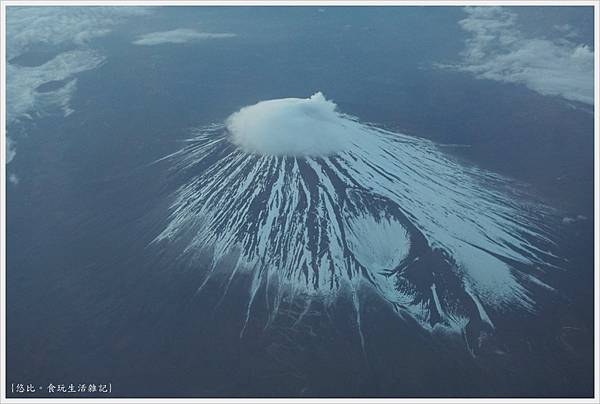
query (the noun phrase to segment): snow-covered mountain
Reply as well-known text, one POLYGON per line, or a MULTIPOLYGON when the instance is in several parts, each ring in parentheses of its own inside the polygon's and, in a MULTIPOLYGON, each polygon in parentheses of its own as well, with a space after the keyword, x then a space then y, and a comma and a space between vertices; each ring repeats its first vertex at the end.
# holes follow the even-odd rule
POLYGON ((200 129, 186 148, 166 158, 184 181, 172 197, 169 223, 153 243, 184 244, 181 254, 209 256, 213 262, 200 291, 211 277, 225 277, 223 297, 234 278, 242 273, 251 277, 246 321, 251 316, 253 301, 261 287, 273 293, 272 315, 276 315, 282 301, 289 299, 320 299, 329 303, 342 294, 352 297, 360 327, 360 288, 370 288, 402 314, 409 314, 429 330, 439 327, 461 332, 471 323, 489 331, 494 330, 494 316, 508 309, 535 312, 537 293, 551 293, 553 288, 542 281, 544 272, 561 266, 562 259, 554 254, 553 234, 547 226, 552 210, 534 201, 505 177, 459 162, 430 141, 384 130, 339 112, 336 105, 318 93, 307 99, 290 98, 260 102, 234 113, 223 123, 200 129), (226 259, 235 262, 230 270, 222 271, 219 263, 226 259))

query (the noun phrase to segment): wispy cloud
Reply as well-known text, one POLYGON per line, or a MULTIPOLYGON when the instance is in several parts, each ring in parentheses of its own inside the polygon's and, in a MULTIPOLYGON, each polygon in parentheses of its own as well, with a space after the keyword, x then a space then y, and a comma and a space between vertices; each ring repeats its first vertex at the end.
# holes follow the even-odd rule
POLYGON ((10 138, 8 136, 6 139, 6 163, 8 164, 14 157, 16 153, 13 146, 10 138))
POLYGON ((560 32, 568 38, 574 38, 579 36, 578 32, 574 27, 569 24, 558 24, 553 26, 553 28, 560 32))
POLYGON ((523 84, 532 90, 544 95, 557 96, 570 100, 594 105, 594 51, 588 46, 572 42, 571 27, 560 26, 566 37, 559 40, 529 37, 518 28, 517 15, 501 7, 465 7, 467 17, 459 22, 461 28, 471 35, 466 42, 462 63, 450 67, 472 73, 478 78, 495 80, 502 82, 523 84))
POLYGON ((191 29, 176 29, 174 30, 149 33, 139 36, 132 44, 149 46, 163 44, 180 44, 205 40, 210 39, 231 38, 237 35, 233 33, 217 33, 201 32, 191 29))
POLYGON ((8 181, 9 179, 10 183, 17 185, 19 183, 19 179, 18 176, 13 173, 12 173, 8 176, 8 181))
POLYGON ((30 6, 22 7, 8 7, 7 8, 7 56, 9 60, 28 50, 34 44, 61 45, 67 44, 87 45, 92 39, 107 35, 115 25, 123 22, 127 18, 134 16, 149 14, 150 9, 143 7, 63 7, 52 6, 34 7, 30 6))
MULTIPOLYGON (((101 65, 105 59, 101 53, 91 48, 91 41, 95 38, 107 35, 114 26, 122 22, 128 17, 146 14, 150 11, 142 7, 56 7, 52 6, 36 7, 20 7, 8 6, 6 20, 7 38, 7 61, 6 106, 8 127, 19 120, 28 119, 48 112, 62 112, 65 116, 73 112, 68 103, 76 89, 76 75, 81 72, 94 69, 101 65), (49 60, 33 66, 24 66, 17 61, 42 46, 50 56, 49 60), (48 91, 40 91, 40 85, 61 81, 65 83, 48 91)), ((15 157, 17 140, 7 137, 6 163, 9 163, 15 157)))
POLYGON ((76 74, 85 71, 95 69, 104 62, 104 57, 96 51, 85 49, 60 53, 49 61, 39 66, 31 67, 18 66, 7 64, 7 101, 6 110, 9 124, 17 120, 30 117, 46 112, 53 107, 67 107, 71 94, 75 90, 76 74), (64 85, 52 91, 42 92, 38 90, 39 86, 46 83, 67 80, 64 85))

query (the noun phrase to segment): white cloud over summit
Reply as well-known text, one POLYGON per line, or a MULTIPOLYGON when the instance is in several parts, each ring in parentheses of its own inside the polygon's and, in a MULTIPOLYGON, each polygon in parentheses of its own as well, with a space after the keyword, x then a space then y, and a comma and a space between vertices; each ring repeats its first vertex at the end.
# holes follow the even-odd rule
POLYGON ((274 156, 320 156, 332 154, 347 148, 353 139, 360 136, 357 132, 357 123, 344 117, 336 111, 336 104, 326 99, 320 91, 309 98, 289 98, 264 101, 243 108, 229 117, 226 122, 228 131, 231 135, 231 141, 245 151, 254 154, 274 156))
POLYGON ((168 31, 154 32, 145 34, 138 37, 132 44, 150 46, 170 43, 171 44, 180 44, 205 40, 210 39, 218 39, 235 37, 237 35, 233 33, 215 33, 201 32, 191 29, 182 28, 168 31))
POLYGON ((463 53, 463 62, 453 68, 472 73, 478 78, 495 80, 502 82, 523 84, 532 90, 544 95, 557 96, 570 100, 594 105, 594 51, 587 45, 575 43, 570 38, 574 35, 565 35, 565 39, 555 40, 529 37, 518 28, 516 14, 500 7, 486 7, 465 7, 467 17, 459 22, 462 29, 469 33, 470 37, 466 42, 466 48, 463 53))

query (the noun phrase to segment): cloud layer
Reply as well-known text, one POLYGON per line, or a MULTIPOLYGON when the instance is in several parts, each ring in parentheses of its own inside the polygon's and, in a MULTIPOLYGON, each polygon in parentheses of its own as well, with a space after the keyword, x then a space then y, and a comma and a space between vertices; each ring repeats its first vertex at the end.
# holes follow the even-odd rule
POLYGON ((499 7, 466 7, 467 17, 459 22, 462 29, 469 33, 470 37, 466 42, 466 48, 463 54, 463 63, 453 68, 472 73, 478 78, 495 80, 502 82, 523 84, 532 90, 544 95, 557 96, 570 100, 594 105, 594 51, 585 45, 571 42, 572 35, 566 33, 564 39, 554 41, 547 39, 529 37, 518 29, 516 14, 499 7))
POLYGON ((8 64, 7 69, 8 82, 7 91, 7 114, 9 123, 24 117, 29 117, 32 112, 40 113, 51 107, 61 107, 68 108, 68 102, 75 87, 76 79, 72 77, 78 73, 96 68, 104 62, 104 56, 92 50, 86 49, 65 52, 61 53, 49 61, 39 66, 31 67, 25 67, 8 64), (52 91, 42 92, 37 89, 43 84, 62 80, 69 80, 66 84, 52 91))
POLYGON ((213 33, 201 32, 191 29, 177 29, 173 30, 149 33, 139 36, 132 44, 150 46, 164 44, 180 44, 205 40, 210 39, 230 38, 236 36, 236 34, 230 33, 213 33))
MULTIPOLYGON (((6 88, 7 104, 7 123, 8 127, 20 120, 51 112, 62 112, 65 116, 72 112, 69 102, 76 88, 76 75, 84 71, 95 69, 103 63, 104 56, 90 47, 91 40, 108 34, 114 26, 129 17, 148 13, 148 9, 141 7, 8 7, 6 20, 7 38, 7 84, 6 88), (18 60, 40 48, 44 49, 52 58, 37 65, 23 66, 18 60), (40 86, 47 83, 58 83, 65 83, 48 91, 42 91, 40 86)), ((8 163, 16 156, 16 139, 7 138, 6 162, 8 163)))
POLYGON ((142 7, 7 7, 7 60, 13 58, 23 53, 36 44, 42 44, 58 46, 63 45, 86 45, 91 40, 108 34, 114 26, 122 22, 129 17, 148 14, 150 9, 142 7))

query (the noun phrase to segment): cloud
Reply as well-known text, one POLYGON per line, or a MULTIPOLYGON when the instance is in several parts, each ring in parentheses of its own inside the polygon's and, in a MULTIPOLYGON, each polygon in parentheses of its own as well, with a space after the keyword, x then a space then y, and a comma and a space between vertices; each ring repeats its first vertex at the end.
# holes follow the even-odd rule
POLYGON ((68 102, 75 90, 76 79, 72 77, 81 72, 94 69, 101 65, 105 59, 102 55, 95 51, 87 50, 77 50, 61 53, 49 61, 39 66, 33 67, 24 67, 7 64, 7 103, 6 107, 8 124, 24 118, 32 118, 32 114, 37 115, 47 112, 53 107, 57 107, 65 112, 68 107, 68 102), (43 84, 53 82, 58 82, 68 80, 65 84, 52 91, 41 92, 37 89, 43 84))
POLYGON ((177 29, 173 30, 149 33, 140 36, 132 43, 136 45, 144 45, 148 46, 171 43, 172 44, 180 44, 205 40, 210 39, 231 38, 237 35, 233 33, 211 33, 201 32, 191 29, 177 29))
POLYGON ((289 98, 265 101, 243 108, 229 117, 226 122, 227 128, 231 136, 231 141, 246 152, 263 155, 288 156, 319 156, 332 154, 343 150, 349 145, 356 129, 354 121, 345 118, 336 111, 336 104, 325 99, 323 94, 319 92, 307 99, 295 98, 289 98))
POLYGON ((8 179, 12 184, 17 185, 19 183, 19 179, 18 176, 13 173, 8 176, 8 179))
MULTIPOLYGON (((7 126, 24 119, 30 119, 43 114, 53 112, 62 112, 65 116, 73 112, 68 103, 76 89, 76 74, 97 68, 106 60, 101 53, 91 48, 91 40, 109 34, 112 28, 129 17, 147 14, 149 9, 141 7, 58 7, 54 6, 34 7, 30 6, 22 7, 8 6, 6 20, 7 71, 6 98, 7 126), (49 59, 32 66, 24 66, 15 60, 26 58, 40 49, 44 49, 44 54, 49 55, 49 59), (49 82, 51 90, 42 90, 41 86, 49 82)), ((6 160, 7 164, 15 157, 16 152, 14 139, 7 138, 6 160)))
MULTIPOLYGON (((462 63, 451 67, 474 74, 477 78, 494 80, 502 82, 522 84, 532 90, 544 95, 562 97, 566 99, 594 105, 594 52, 589 46, 575 43, 570 40, 572 34, 565 34, 565 39, 555 40, 528 37, 517 28, 517 15, 499 7, 465 7, 467 17, 458 23, 471 36, 466 42, 462 63)), ((560 30, 571 32, 571 26, 560 26, 560 30)))
POLYGON ((150 9, 143 7, 59 7, 55 6, 33 7, 12 7, 8 6, 6 20, 7 28, 7 60, 13 58, 27 51, 35 44, 60 45, 86 45, 93 39, 107 35, 111 32, 111 28, 124 21, 129 17, 148 14, 150 9))
POLYGON ((574 38, 580 35, 579 34, 578 32, 574 27, 569 24, 558 24, 553 26, 553 28, 565 35, 568 38, 574 38))
POLYGON ((6 140, 6 162, 7 164, 14 158, 15 154, 14 146, 12 143, 11 139, 7 137, 6 140))

